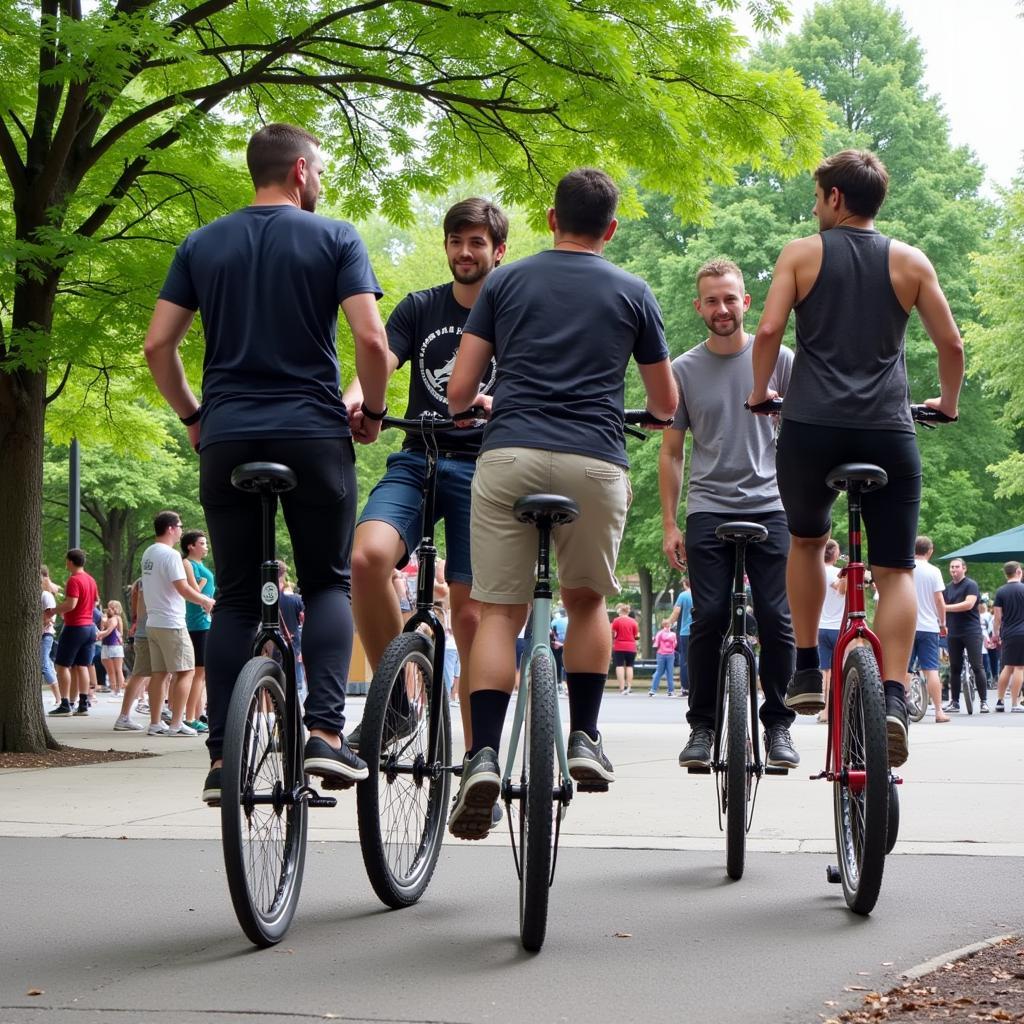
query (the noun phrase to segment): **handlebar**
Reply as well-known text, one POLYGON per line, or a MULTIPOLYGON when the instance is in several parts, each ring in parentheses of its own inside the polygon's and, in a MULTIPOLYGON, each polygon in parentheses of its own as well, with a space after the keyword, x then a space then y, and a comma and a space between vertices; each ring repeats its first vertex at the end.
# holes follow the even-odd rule
MULTIPOLYGON (((929 429, 933 429, 936 424, 956 422, 958 417, 950 417, 939 410, 924 404, 910 405, 910 410, 913 420, 929 429)), ((766 415, 777 414, 781 412, 783 407, 783 398, 775 397, 752 406, 745 402, 744 406, 752 413, 766 415)))
POLYGON ((779 396, 751 406, 744 401, 744 408, 748 409, 751 413, 765 415, 775 415, 781 412, 783 405, 783 399, 779 396))
POLYGON ((626 409, 624 413, 624 432, 634 437, 644 440, 649 436, 648 432, 636 428, 641 425, 657 429, 663 429, 671 426, 673 421, 671 418, 663 420, 653 416, 647 409, 626 409))
POLYGON ((442 417, 432 412, 425 412, 416 418, 404 418, 385 416, 381 421, 381 428, 395 428, 410 431, 430 432, 439 431, 447 431, 456 429, 456 420, 485 418, 483 409, 475 406, 453 417, 442 417))

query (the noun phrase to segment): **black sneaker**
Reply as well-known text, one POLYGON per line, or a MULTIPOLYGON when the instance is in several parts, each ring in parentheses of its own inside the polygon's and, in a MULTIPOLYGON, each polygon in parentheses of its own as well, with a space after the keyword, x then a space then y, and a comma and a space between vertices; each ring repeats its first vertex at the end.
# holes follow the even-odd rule
POLYGON ((69 702, 62 700, 59 705, 48 713, 48 717, 70 717, 74 713, 69 702))
POLYGON ((570 776, 578 782, 586 784, 608 784, 615 781, 614 767, 603 751, 603 745, 600 733, 595 741, 584 730, 578 730, 571 733, 568 740, 567 759, 570 776))
POLYGON ((909 718, 907 706, 905 699, 901 697, 887 694, 885 698, 889 766, 893 768, 901 766, 907 761, 909 754, 909 718))
POLYGON ((219 807, 221 802, 221 767, 211 768, 204 783, 202 797, 202 801, 211 807, 219 807))
POLYGON ((678 761, 681 767, 709 767, 711 763, 712 751, 714 740, 714 731, 710 727, 702 725, 696 725, 691 728, 690 736, 687 744, 679 755, 678 761))
POLYGON ((943 707, 943 711, 952 714, 960 713, 961 708, 959 702, 950 701, 943 707))
POLYGON ((825 709, 823 676, 820 668, 797 670, 788 686, 784 703, 789 708, 803 715, 816 715, 825 709))
POLYGON ((501 823, 504 817, 504 813, 500 801, 496 800, 492 808, 491 817, 491 829, 493 829, 501 823))
POLYGON ((767 764, 773 766, 792 768, 798 767, 800 763, 800 757, 794 746, 789 728, 785 724, 765 727, 765 741, 767 764))
POLYGON ((80 703, 73 713, 74 716, 89 716, 89 705, 87 701, 86 703, 80 703))
POLYGON ((305 745, 303 765, 305 772, 322 778, 326 781, 338 781, 348 784, 366 779, 369 774, 367 765, 353 752, 343 737, 340 749, 336 750, 320 737, 311 737, 305 745))
POLYGON ((501 787, 500 770, 496 751, 489 747, 483 747, 470 759, 468 755, 464 756, 460 786, 448 824, 449 832, 458 839, 475 840, 484 838, 494 825, 494 811, 501 787))
MULTIPOLYGON (((1005 706, 1003 700, 997 700, 995 703, 995 713, 1005 713, 1005 706)), ((53 714, 53 712, 50 713, 53 714)))

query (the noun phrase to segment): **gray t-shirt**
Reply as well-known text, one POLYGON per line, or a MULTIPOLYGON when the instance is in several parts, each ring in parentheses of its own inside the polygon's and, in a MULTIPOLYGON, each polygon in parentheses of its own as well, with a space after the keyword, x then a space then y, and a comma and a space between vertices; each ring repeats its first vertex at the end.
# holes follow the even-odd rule
POLYGON ((624 377, 630 357, 640 364, 654 364, 668 357, 660 309, 647 283, 595 254, 548 250, 496 270, 488 277, 463 330, 493 344, 497 366, 491 418, 484 432, 481 452, 508 447, 523 447, 588 455, 628 468, 623 432, 624 377))
MULTIPOLYGON (((783 509, 776 481, 774 424, 771 418, 750 413, 743 405, 753 386, 753 336, 748 335, 746 347, 731 356, 714 354, 705 341, 673 360, 672 367, 680 397, 672 428, 691 431, 693 439, 687 506, 687 515, 702 512, 727 513, 760 513, 783 509)), ((769 387, 783 396, 788 388, 794 353, 782 346, 769 387)))

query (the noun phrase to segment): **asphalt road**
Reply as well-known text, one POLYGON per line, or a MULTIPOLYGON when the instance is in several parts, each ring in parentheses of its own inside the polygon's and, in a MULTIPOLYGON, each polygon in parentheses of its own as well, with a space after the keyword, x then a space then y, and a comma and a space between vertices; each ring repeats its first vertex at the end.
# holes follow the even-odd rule
POLYGON ((384 911, 369 888, 355 843, 311 844, 299 913, 285 942, 269 951, 254 951, 237 928, 226 889, 219 844, 210 840, 0 839, 0 1024, 62 1024, 257 1021, 261 1024, 320 1019, 417 1022, 703 1021, 712 1024, 812 1024, 860 1001, 863 989, 883 990, 897 983, 900 972, 941 953, 990 936, 1024 930, 1019 858, 904 855, 888 859, 881 901, 870 919, 848 913, 839 887, 825 884, 825 855, 750 853, 745 878, 736 884, 726 880, 722 851, 565 848, 561 853, 545 947, 538 955, 525 954, 518 944, 515 879, 510 851, 500 846, 446 846, 433 883, 420 905, 401 912, 384 911))

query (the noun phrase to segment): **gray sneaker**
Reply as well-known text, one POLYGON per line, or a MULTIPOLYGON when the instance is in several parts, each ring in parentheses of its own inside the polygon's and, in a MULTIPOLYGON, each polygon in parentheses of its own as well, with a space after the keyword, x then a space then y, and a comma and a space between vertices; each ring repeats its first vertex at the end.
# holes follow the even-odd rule
POLYGON ((797 670, 787 689, 784 703, 789 708, 803 715, 816 715, 825 709, 823 677, 820 668, 797 670))
POLYGON ((131 720, 128 715, 118 716, 113 727, 113 731, 142 731, 145 727, 131 720))
POLYGON ((568 735, 567 761, 570 776, 579 783, 604 787, 615 781, 614 767, 603 751, 602 739, 600 733, 595 741, 585 731, 577 730, 568 735))
MULTIPOLYGON (((389 712, 385 719, 381 745, 384 749, 416 733, 419 721, 414 709, 410 709, 409 713, 400 717, 393 711, 389 712)), ((346 741, 351 749, 358 752, 361 740, 361 729, 362 721, 350 733, 346 734, 346 741)))
POLYGON ((471 840, 483 839, 492 828, 493 810, 501 788, 500 770, 496 750, 484 746, 471 760, 467 754, 463 760, 463 769, 460 786, 448 824, 449 832, 457 838, 471 840))
POLYGON ((691 729, 689 740, 679 755, 678 762, 681 767, 690 768, 705 768, 710 767, 714 740, 714 730, 707 726, 701 725, 694 725, 691 729))

